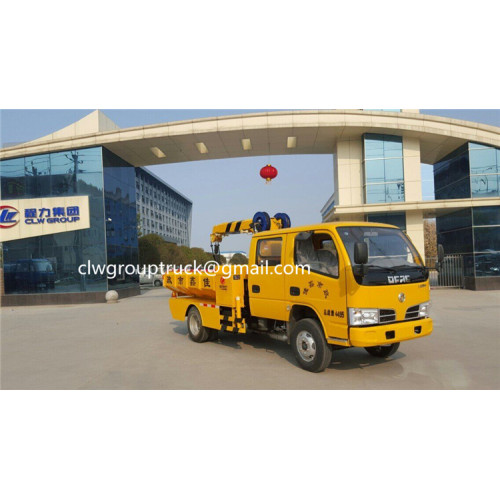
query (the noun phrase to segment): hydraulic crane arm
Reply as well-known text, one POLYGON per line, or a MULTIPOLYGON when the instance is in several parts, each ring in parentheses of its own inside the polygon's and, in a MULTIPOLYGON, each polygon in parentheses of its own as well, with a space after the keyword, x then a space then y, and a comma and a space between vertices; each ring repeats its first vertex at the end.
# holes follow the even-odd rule
POLYGON ((222 238, 231 234, 254 233, 253 222, 252 218, 245 220, 223 223, 214 226, 212 232, 210 236, 211 242, 218 242, 222 241, 222 238))

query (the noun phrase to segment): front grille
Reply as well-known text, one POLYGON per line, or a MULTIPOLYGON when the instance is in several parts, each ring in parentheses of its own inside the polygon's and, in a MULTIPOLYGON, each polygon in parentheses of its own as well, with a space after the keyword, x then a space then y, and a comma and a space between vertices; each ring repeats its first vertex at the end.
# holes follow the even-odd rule
POLYGON ((396 316, 395 311, 394 309, 380 309, 379 322, 380 323, 386 323, 393 322, 396 320, 396 316))
POLYGON ((419 305, 417 305, 408 308, 405 316, 405 320, 409 320, 418 319, 419 317, 419 305))

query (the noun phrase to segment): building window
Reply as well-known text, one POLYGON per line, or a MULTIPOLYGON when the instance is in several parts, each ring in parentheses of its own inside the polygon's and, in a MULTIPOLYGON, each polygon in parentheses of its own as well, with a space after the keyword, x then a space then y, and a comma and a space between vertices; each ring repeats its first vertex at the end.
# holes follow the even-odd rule
POLYGON ((495 197, 500 195, 500 149, 475 143, 468 143, 454 151, 434 165, 435 200, 450 199, 495 197))
POLYGON ((395 213, 391 213, 371 214, 367 216, 367 222, 381 223, 393 225, 398 227, 404 231, 406 230, 406 217, 404 212, 399 212, 395 213))
POLYGON ((381 134, 364 134, 364 172, 365 176, 364 180, 365 196, 366 203, 384 203, 405 201, 404 190, 403 149, 401 137, 381 134))
POLYGON ((486 277, 491 276, 500 276, 500 212, 497 206, 488 206, 465 209, 441 216, 436 218, 438 238, 438 242, 444 246, 446 254, 462 254, 464 261, 464 271, 466 276, 486 277))
POLYGON ((471 194, 472 198, 495 197, 500 195, 499 183, 500 165, 500 149, 498 149, 474 143, 469 143, 469 156, 470 172, 471 194))
POLYGON ((498 206, 488 206, 486 207, 473 207, 472 212, 474 243, 474 268, 476 276, 500 276, 500 211, 498 206))

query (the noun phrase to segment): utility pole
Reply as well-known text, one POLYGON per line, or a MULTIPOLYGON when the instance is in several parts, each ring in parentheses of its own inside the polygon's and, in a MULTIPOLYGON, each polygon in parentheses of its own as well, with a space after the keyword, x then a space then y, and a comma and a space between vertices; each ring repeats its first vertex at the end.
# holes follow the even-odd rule
POLYGON ((72 162, 73 162, 73 171, 72 175, 73 191, 75 193, 77 193, 77 181, 78 165, 83 163, 83 161, 79 160, 79 156, 77 152, 72 152, 70 158, 68 155, 64 155, 72 162))
MULTIPOLYGON (((71 153, 71 157, 67 155, 65 155, 73 164, 72 182, 73 186, 73 195, 78 193, 77 175, 78 171, 78 166, 83 163, 83 160, 79 160, 79 156, 76 151, 71 153)), ((82 240, 80 230, 76 230, 75 233, 76 261, 77 266, 78 265, 82 264, 83 257, 82 252, 82 240)), ((81 274, 80 275, 80 291, 86 291, 86 276, 81 274)))

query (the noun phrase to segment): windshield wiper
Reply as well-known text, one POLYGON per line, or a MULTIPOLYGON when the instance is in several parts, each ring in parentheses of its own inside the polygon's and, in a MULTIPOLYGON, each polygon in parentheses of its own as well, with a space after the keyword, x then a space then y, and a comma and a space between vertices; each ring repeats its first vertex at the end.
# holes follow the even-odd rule
POLYGON ((402 265, 394 266, 393 269, 398 270, 407 269, 405 268, 414 269, 420 269, 424 268, 424 266, 416 264, 412 265, 413 264, 406 264, 402 265))
POLYGON ((365 266, 372 268, 376 268, 385 270, 393 272, 394 270, 395 272, 395 268, 391 267, 387 267, 378 265, 376 264, 371 264, 369 263, 365 266))
POLYGON ((376 268, 393 272, 396 272, 406 268, 415 269, 419 269, 423 268, 423 266, 415 265, 408 265, 410 264, 401 265, 390 267, 367 263, 366 266, 369 267, 376 268))

